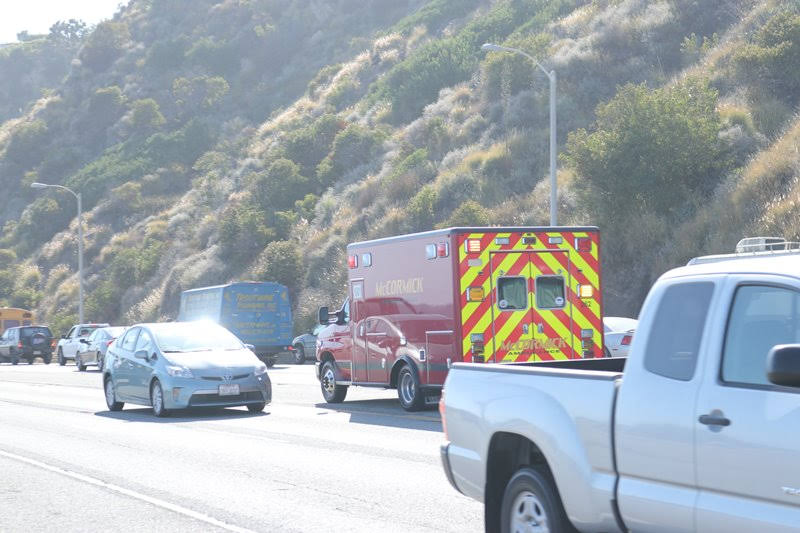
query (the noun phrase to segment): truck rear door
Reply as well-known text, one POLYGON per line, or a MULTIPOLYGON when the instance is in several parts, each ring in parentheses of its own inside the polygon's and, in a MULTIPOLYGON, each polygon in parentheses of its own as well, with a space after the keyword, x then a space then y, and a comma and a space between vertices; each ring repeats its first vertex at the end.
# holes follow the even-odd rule
POLYGON ((574 358, 571 306, 567 293, 570 286, 569 258, 567 251, 553 250, 542 251, 532 250, 519 252, 494 252, 490 255, 492 315, 491 332, 495 362, 565 359, 574 358))
POLYGON ((697 531, 743 531, 780 532, 797 531, 800 518, 800 389, 772 385, 766 377, 766 357, 772 347, 779 344, 800 344, 800 284, 781 278, 753 275, 745 277, 729 277, 727 286, 730 304, 725 331, 713 352, 722 356, 708 357, 705 380, 700 390, 695 418, 697 477, 699 491, 696 514, 697 531))

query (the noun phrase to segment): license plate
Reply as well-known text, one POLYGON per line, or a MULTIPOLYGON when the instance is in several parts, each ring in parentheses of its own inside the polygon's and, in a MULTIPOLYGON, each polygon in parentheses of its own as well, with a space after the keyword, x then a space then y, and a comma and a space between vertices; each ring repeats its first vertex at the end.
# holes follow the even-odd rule
POLYGON ((33 355, 40 355, 41 353, 42 352, 38 350, 34 350, 33 353, 33 355))
POLYGON ((219 396, 227 396, 236 395, 240 394, 239 384, 230 384, 228 385, 219 385, 219 396))

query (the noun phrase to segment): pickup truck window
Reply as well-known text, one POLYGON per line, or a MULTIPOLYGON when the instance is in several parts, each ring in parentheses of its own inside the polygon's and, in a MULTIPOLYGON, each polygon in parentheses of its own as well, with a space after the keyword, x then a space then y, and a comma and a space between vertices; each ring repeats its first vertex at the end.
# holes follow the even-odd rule
POLYGON ((565 284, 564 278, 560 276, 540 276, 535 279, 536 299, 536 307, 539 309, 559 309, 565 307, 565 300, 564 296, 565 284))
POLYGON ((501 277, 497 278, 497 304, 500 309, 505 311, 525 309, 528 309, 527 288, 527 278, 515 276, 516 277, 501 277))
POLYGON ((649 336, 646 348, 644 366, 650 372, 675 380, 690 381, 694 375, 701 340, 714 285, 710 282, 688 282, 669 286, 665 291, 659 304, 649 336))
POLYGON ((728 383, 769 386, 765 371, 767 354, 773 346, 780 344, 794 344, 800 342, 800 293, 787 288, 751 285, 739 287, 735 294, 728 322, 722 360, 722 380, 728 383))

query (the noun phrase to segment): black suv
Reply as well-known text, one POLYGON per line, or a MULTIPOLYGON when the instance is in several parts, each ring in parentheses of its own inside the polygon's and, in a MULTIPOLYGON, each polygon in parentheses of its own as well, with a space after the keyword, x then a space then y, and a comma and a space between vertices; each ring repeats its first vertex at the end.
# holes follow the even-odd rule
POLYGON ((36 357, 41 357, 46 365, 51 363, 53 348, 53 336, 48 326, 23 326, 6 329, 0 338, 0 361, 10 361, 14 366, 22 359, 26 359, 31 365, 36 357))

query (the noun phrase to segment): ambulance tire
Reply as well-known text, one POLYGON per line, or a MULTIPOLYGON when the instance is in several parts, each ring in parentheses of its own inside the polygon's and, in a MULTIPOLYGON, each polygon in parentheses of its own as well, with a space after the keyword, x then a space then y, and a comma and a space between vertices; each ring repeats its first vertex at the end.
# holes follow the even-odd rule
POLYGON ((398 398, 403 409, 412 412, 421 410, 425 404, 424 394, 421 389, 418 377, 414 371, 406 364, 400 371, 397 382, 398 398))
POLYGON ((348 388, 349 387, 335 383, 335 367, 333 361, 326 361, 323 365, 320 374, 320 380, 321 390, 324 398, 327 403, 341 403, 345 398, 348 388))

